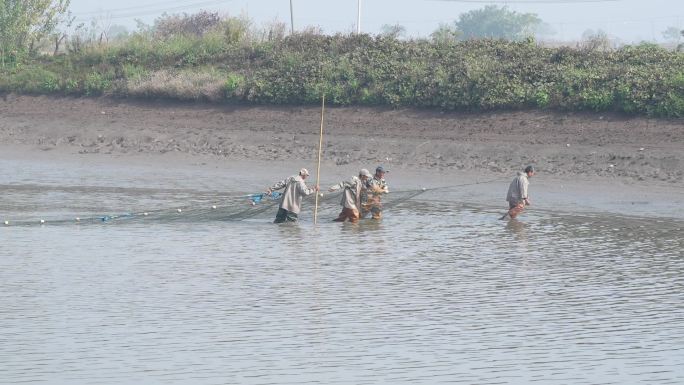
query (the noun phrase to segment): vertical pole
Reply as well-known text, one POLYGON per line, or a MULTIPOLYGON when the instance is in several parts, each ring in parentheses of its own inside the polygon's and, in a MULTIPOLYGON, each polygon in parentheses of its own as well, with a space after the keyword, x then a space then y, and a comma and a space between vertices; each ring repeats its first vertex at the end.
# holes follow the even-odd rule
POLYGON ((357 34, 360 34, 361 32, 361 0, 357 0, 357 4, 358 8, 357 13, 357 34))
MULTIPOLYGON (((322 152, 323 128, 324 117, 325 99, 325 94, 323 94, 322 98, 321 119, 319 140, 318 163, 317 168, 316 185, 320 186, 320 172, 322 152)), ((318 224, 317 223, 317 216, 319 196, 319 192, 316 192, 315 204, 314 219, 314 225, 318 224)))
POLYGON ((291 23, 291 34, 294 34, 294 26, 293 9, 293 0, 290 0, 290 5, 291 23))

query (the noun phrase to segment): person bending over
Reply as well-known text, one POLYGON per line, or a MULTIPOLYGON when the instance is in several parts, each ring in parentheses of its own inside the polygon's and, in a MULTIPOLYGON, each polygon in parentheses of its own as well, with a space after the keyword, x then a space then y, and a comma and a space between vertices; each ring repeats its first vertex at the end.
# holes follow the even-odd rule
POLYGON ((306 185, 305 180, 309 175, 309 171, 305 168, 301 168, 298 175, 294 175, 276 183, 265 192, 270 195, 272 191, 284 189, 277 214, 274 223, 293 222, 298 221, 298 215, 301 209, 302 198, 320 190, 318 184, 311 189, 306 185))
POLYGON ((361 169, 358 176, 353 176, 350 180, 341 182, 330 187, 329 191, 333 192, 342 189, 344 190, 342 196, 341 202, 342 210, 339 215, 334 221, 341 222, 348 220, 353 223, 357 223, 360 218, 361 196, 367 187, 367 182, 372 176, 367 169, 361 169))

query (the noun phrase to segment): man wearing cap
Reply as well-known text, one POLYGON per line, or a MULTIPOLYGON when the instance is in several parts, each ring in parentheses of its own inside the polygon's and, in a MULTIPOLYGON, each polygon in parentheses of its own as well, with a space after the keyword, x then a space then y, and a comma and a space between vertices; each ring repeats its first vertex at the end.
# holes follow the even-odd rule
POLYGON ((375 171, 375 173, 371 179, 367 182, 367 191, 364 197, 362 207, 362 217, 365 217, 370 211, 373 219, 381 219, 382 215, 382 210, 381 195, 389 193, 389 189, 384 177, 388 170, 385 170, 383 166, 378 166, 375 171))
POLYGON ((518 172, 517 175, 513 180, 509 186, 506 199, 509 203, 509 211, 500 218, 503 220, 509 215, 511 219, 515 219, 518 215, 524 211, 525 206, 529 206, 530 204, 528 193, 529 179, 530 178, 535 175, 534 167, 530 165, 525 168, 523 172, 518 172))
POLYGON ((266 191, 268 195, 275 190, 284 189, 282 197, 274 223, 293 222, 297 221, 301 206, 302 198, 320 190, 318 185, 310 188, 305 184, 305 180, 309 175, 308 169, 302 168, 298 174, 276 183, 266 191))
POLYGON ((350 180, 341 182, 330 187, 329 191, 333 192, 344 188, 341 201, 342 210, 338 217, 333 221, 342 222, 348 220, 353 223, 357 223, 360 217, 361 196, 367 187, 367 182, 372 176, 367 169, 361 169, 358 176, 353 176, 350 180))

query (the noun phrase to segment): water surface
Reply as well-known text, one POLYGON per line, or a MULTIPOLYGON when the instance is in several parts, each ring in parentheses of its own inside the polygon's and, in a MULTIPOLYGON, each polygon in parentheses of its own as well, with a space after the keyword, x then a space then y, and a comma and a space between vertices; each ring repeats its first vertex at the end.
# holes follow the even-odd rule
POLYGON ((212 183, 138 170, 98 170, 89 175, 86 168, 60 168, 28 163, 18 179, 5 165, 0 212, 13 223, 0 229, 0 383, 91 384, 378 384, 501 383, 586 384, 679 384, 684 382, 684 222, 669 219, 625 217, 530 210, 518 221, 498 221, 499 210, 460 204, 457 197, 420 195, 388 209, 382 222, 366 221, 356 225, 329 222, 337 212, 336 200, 323 201, 319 225, 312 225, 310 202, 297 225, 273 225, 274 207, 240 221, 221 217, 236 202, 228 198, 245 192, 213 189, 212 183), (98 221, 100 214, 139 213, 148 210, 153 215, 98 221), (95 218, 78 224, 74 216, 95 218), (49 218, 43 226, 36 220, 49 218))

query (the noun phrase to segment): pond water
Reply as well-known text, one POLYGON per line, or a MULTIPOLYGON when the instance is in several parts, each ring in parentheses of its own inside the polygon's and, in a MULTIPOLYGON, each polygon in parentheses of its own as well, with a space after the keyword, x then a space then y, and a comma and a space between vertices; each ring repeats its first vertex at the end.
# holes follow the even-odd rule
MULTIPOLYGON (((245 200, 229 200, 245 191, 214 190, 211 180, 143 168, 120 170, 18 161, 2 163, 0 215, 12 222, 0 230, 0 383, 91 384, 360 384, 519 383, 570 384, 684 384, 684 221, 530 209, 517 221, 499 221, 500 210, 460 203, 457 197, 427 192, 387 208, 384 220, 342 224, 329 222, 338 211, 337 200, 323 200, 317 226, 312 223, 312 202, 307 202, 298 225, 272 225, 276 209, 270 201, 250 208, 245 200), (239 203, 258 213, 226 221, 228 210, 239 203), (136 214, 115 218, 116 213, 136 214)), ((226 178, 225 187, 244 184, 243 177, 226 178)))

